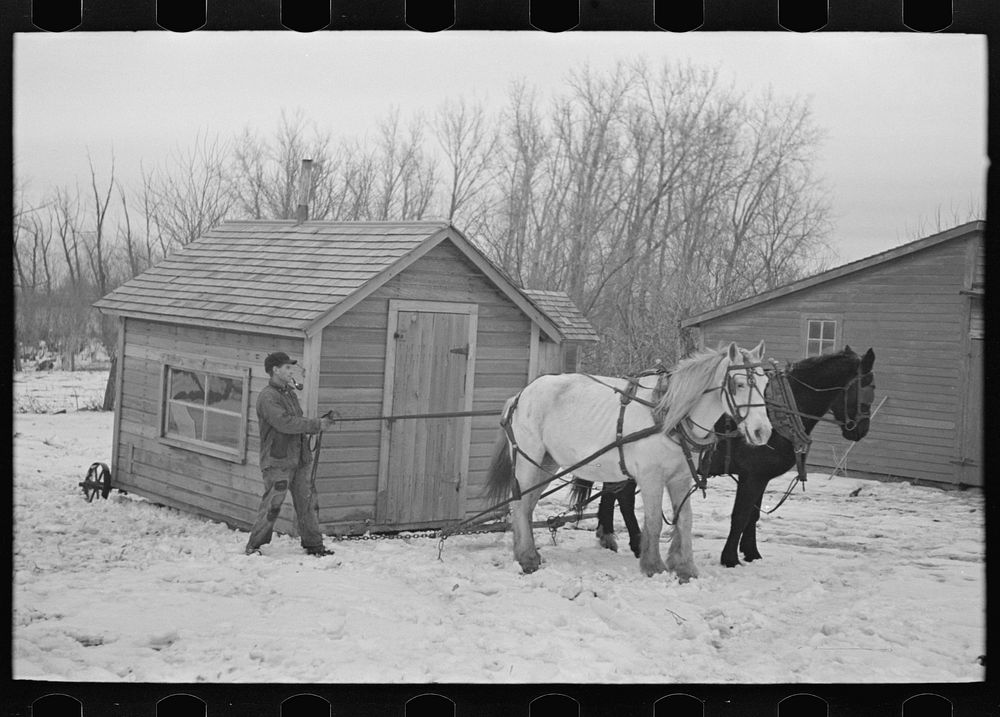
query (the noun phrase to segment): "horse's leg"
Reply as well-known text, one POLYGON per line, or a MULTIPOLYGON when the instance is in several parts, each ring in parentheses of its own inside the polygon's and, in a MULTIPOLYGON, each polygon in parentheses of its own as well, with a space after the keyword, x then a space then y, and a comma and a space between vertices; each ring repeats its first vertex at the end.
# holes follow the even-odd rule
POLYGON ((758 513, 756 506, 759 506, 767 481, 759 479, 751 474, 740 473, 738 482, 737 491, 731 516, 730 532, 722 552, 721 563, 727 567, 734 567, 739 564, 737 549, 740 539, 758 513))
POLYGON ((623 486, 617 495, 618 505, 629 535, 629 546, 635 556, 640 558, 641 550, 641 531, 635 515, 635 484, 630 481, 623 486))
MULTIPOLYGON (((521 566, 523 573, 531 573, 538 569, 541 562, 533 537, 532 524, 532 517, 535 506, 539 498, 540 490, 535 490, 529 493, 524 493, 520 500, 512 501, 510 506, 515 558, 521 566)), ((519 482, 522 492, 537 484, 541 479, 541 470, 535 466, 522 459, 518 466, 519 482)))
POLYGON ((746 561, 750 562, 761 558, 762 557, 757 548, 756 535, 756 529, 760 514, 760 500, 763 498, 761 493, 761 497, 754 503, 750 517, 743 531, 742 537, 740 541, 740 550, 743 554, 746 561))
POLYGON ((615 496, 613 492, 607 491, 605 486, 602 485, 602 491, 598 509, 598 524, 596 532, 600 545, 605 548, 617 552, 618 549, 617 542, 613 527, 613 512, 615 496))
POLYGON ((692 511, 689 493, 691 484, 686 467, 668 478, 667 487, 676 519, 668 552, 667 567, 674 572, 682 584, 691 578, 699 576, 694 563, 692 537, 692 511))
POLYGON ((650 476, 644 474, 638 477, 638 481, 644 496, 644 523, 640 543, 641 547, 639 559, 640 570, 648 576, 663 572, 667 569, 660 554, 659 541, 662 528, 662 503, 664 486, 660 477, 656 475, 650 476))

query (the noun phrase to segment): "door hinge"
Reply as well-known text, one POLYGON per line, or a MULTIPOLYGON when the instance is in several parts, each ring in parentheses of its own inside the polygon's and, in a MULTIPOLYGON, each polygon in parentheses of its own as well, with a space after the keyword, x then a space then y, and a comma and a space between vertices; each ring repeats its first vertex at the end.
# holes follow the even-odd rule
POLYGON ((393 333, 393 338, 399 340, 397 339, 401 339, 405 337, 404 333, 399 331, 397 331, 393 333))
POLYGON ((450 349, 450 353, 456 354, 460 354, 468 357, 469 353, 469 345, 467 344, 463 347, 459 347, 450 349))

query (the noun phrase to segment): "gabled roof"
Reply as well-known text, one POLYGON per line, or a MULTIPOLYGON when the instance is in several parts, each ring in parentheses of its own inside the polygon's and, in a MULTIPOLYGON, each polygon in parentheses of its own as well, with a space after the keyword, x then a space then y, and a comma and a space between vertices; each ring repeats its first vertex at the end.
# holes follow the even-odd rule
POLYGON ((686 328, 803 290, 899 259, 946 242, 984 231, 985 221, 972 221, 953 228, 835 268, 811 276, 756 295, 740 301, 695 315, 682 322, 682 328, 686 328))
POLYGON ((566 340, 577 341, 595 342, 599 340, 599 336, 591 324, 583 315, 565 292, 528 289, 522 290, 536 305, 543 312, 553 319, 560 332, 566 340))
POLYGON ((560 340, 555 323, 521 294, 499 270, 454 227, 446 222, 348 222, 238 221, 221 224, 94 303, 104 313, 175 323, 290 335, 314 334, 444 241, 449 241, 554 340, 560 340))

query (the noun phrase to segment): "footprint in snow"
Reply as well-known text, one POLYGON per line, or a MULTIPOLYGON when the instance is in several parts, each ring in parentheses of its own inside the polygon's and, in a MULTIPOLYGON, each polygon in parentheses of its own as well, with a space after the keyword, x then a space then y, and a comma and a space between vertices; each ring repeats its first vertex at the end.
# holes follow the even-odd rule
POLYGON ((149 638, 148 645, 151 649, 158 651, 169 647, 180 639, 179 633, 175 630, 174 630, 152 636, 149 638))

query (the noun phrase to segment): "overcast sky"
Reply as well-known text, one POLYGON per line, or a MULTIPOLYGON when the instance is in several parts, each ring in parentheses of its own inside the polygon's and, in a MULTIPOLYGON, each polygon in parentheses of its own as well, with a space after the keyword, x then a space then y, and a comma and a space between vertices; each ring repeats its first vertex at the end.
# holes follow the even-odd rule
POLYGON ((148 165, 162 160, 172 148, 189 146, 198 133, 228 137, 249 125, 267 134, 277 126, 281 110, 299 111, 337 136, 361 136, 395 106, 406 116, 413 110, 433 111, 443 100, 463 96, 500 106, 512 80, 524 78, 545 93, 558 90, 569 70, 587 63, 595 70, 643 55, 653 67, 669 59, 718 68, 725 83, 755 94, 770 86, 779 97, 808 96, 817 125, 826 132, 817 169, 830 188, 834 208, 832 242, 841 262, 857 259, 935 231, 939 211, 945 227, 985 212, 986 146, 986 42, 984 36, 931 34, 657 33, 377 33, 33 33, 14 36, 14 144, 16 173, 36 192, 58 184, 88 183, 87 149, 100 173, 107 174, 113 149, 119 179, 135 179, 141 159, 148 165))

